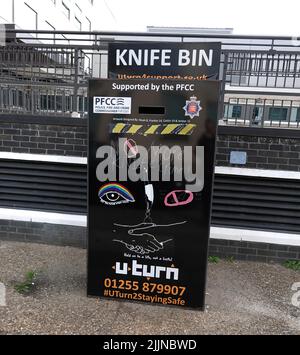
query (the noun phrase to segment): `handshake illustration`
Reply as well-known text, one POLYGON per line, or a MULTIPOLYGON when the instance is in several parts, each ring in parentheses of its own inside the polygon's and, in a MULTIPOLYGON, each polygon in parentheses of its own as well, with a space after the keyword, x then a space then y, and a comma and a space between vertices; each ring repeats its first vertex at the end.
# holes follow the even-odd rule
POLYGON ((114 242, 117 242, 125 246, 129 251, 142 255, 152 254, 163 250, 165 245, 173 241, 173 238, 170 238, 169 232, 169 228, 184 224, 187 222, 178 223, 166 225, 158 225, 154 223, 143 223, 134 226, 115 224, 114 225, 117 229, 115 232, 121 237, 114 239, 114 242))

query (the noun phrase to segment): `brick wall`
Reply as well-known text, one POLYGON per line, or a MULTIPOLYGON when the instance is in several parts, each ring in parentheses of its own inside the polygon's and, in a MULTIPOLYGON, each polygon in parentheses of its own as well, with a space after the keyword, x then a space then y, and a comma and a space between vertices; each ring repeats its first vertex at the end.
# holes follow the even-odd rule
POLYGON ((217 149, 216 160, 218 166, 224 166, 239 167, 261 169, 281 170, 290 171, 300 171, 300 138, 275 137, 240 135, 219 134, 217 138, 217 149), (230 164, 230 153, 233 151, 247 152, 247 161, 246 165, 234 165, 230 164))
POLYGON ((0 122, 0 151, 20 153, 41 154, 53 155, 74 156, 83 157, 87 156, 87 128, 83 126, 57 125, 30 124, 26 123, 8 123, 0 122))
MULTIPOLYGON (((84 227, 67 226, 28 222, 0 220, 0 240, 5 241, 9 241, 30 242, 63 246, 71 246, 75 247, 86 248, 87 243, 86 228, 84 227)), ((218 256, 222 258, 232 257, 236 260, 243 260, 263 262, 269 262, 282 263, 288 260, 300 260, 300 247, 260 243, 220 240, 210 239, 209 256, 218 256)))
MULTIPOLYGON (((273 129, 268 129, 256 128, 256 129, 229 127, 222 127, 219 132, 217 139, 217 147, 216 162, 217 166, 226 166, 277 170, 296 171, 300 171, 300 137, 299 130, 273 129), (241 151, 247 153, 247 161, 246 165, 234 165, 230 164, 230 155, 232 151, 241 151)), ((36 123, 24 122, 0 122, 0 151, 20 153, 55 155, 83 157, 87 157, 87 124, 86 120, 73 119, 71 123, 70 120, 49 117, 45 118, 35 119, 36 123)))
POLYGON ((223 258, 227 258, 232 257, 237 260, 255 261, 269 263, 269 262, 282 263, 288 260, 300 260, 300 246, 295 246, 281 245, 265 243, 258 243, 242 241, 219 240, 215 239, 210 240, 209 254, 212 256, 217 256, 223 258))
POLYGON ((86 228, 84 227, 57 225, 42 223, 37 223, 20 221, 6 220, 0 220, 0 240, 5 241, 31 242, 36 243, 63 246, 69 246, 85 248, 86 246, 86 228))

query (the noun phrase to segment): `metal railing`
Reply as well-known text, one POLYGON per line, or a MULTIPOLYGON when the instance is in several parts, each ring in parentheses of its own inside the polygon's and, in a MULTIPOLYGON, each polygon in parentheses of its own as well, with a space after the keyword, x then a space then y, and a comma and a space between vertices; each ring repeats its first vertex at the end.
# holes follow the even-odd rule
POLYGON ((115 41, 170 41, 175 42, 222 41, 222 58, 220 70, 220 78, 223 82, 221 99, 224 103, 220 123, 226 125, 233 125, 265 127, 299 128, 300 114, 299 108, 300 82, 300 45, 296 39, 285 37, 234 36, 228 35, 209 36, 149 33, 80 32, 46 31, 26 31, 7 29, 7 45, 0 48, 0 114, 78 117, 87 117, 87 87, 89 78, 106 78, 108 74, 108 43, 115 41), (282 95, 289 95, 286 99, 282 95))
POLYGON ((224 113, 222 118, 219 122, 220 125, 228 125, 239 126, 258 127, 287 128, 300 128, 300 96, 298 100, 266 98, 261 99, 252 97, 238 98, 240 97, 226 97, 224 104, 224 113))
POLYGON ((296 53, 252 52, 253 51, 245 52, 233 50, 225 53, 225 63, 227 63, 226 82, 229 83, 233 86, 270 88, 295 88, 300 89, 300 53, 296 53))

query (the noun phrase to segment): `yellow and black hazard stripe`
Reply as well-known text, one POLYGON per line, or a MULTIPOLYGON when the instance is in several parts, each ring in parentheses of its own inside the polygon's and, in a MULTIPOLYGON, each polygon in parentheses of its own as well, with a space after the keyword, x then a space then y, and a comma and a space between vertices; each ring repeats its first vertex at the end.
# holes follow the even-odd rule
POLYGON ((118 123, 111 126, 111 134, 138 134, 146 136, 149 135, 180 135, 184 136, 191 135, 194 131, 197 125, 193 124, 165 124, 167 125, 162 124, 148 125, 150 126, 145 125, 133 124, 118 123))

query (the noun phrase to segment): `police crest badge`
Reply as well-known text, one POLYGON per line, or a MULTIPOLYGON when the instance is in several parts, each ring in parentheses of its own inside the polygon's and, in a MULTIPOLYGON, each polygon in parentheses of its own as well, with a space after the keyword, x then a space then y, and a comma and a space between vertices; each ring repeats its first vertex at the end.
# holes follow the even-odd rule
POLYGON ((199 117, 200 112, 202 109, 201 104, 200 106, 200 101, 201 100, 197 101, 197 97, 193 96, 194 97, 191 97, 189 101, 186 101, 186 105, 182 108, 185 110, 185 116, 189 116, 192 120, 195 117, 199 117))

